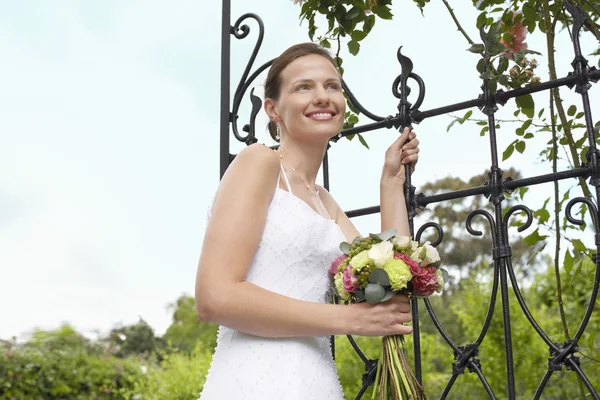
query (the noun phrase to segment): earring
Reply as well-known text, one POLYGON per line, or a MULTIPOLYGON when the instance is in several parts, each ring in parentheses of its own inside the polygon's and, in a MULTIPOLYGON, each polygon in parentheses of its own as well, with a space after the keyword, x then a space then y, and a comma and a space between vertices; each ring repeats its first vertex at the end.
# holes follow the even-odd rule
POLYGON ((337 137, 338 135, 338 138, 340 138, 342 137, 342 133, 340 133, 342 132, 338 133, 337 137))
POLYGON ((276 125, 276 133, 275 138, 278 142, 280 139, 280 129, 279 125, 276 125))

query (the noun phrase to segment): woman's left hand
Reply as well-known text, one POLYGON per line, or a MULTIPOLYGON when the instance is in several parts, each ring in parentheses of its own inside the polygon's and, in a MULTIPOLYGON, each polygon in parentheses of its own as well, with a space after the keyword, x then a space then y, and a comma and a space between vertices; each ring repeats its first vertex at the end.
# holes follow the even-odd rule
POLYGON ((405 165, 409 164, 413 173, 418 160, 419 146, 418 148, 419 142, 414 131, 412 131, 408 128, 405 128, 403 132, 399 137, 387 150, 385 154, 385 158, 383 170, 382 179, 387 178, 394 178, 403 184, 405 181, 405 165))

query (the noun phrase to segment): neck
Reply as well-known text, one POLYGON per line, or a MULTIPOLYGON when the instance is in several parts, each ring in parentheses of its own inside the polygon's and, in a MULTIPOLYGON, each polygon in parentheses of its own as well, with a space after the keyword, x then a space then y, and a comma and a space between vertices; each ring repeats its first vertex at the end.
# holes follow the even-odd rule
POLYGON ((295 169, 296 173, 303 177, 313 187, 315 187, 316 178, 324 157, 326 148, 326 143, 314 142, 299 142, 291 140, 283 140, 278 150, 282 158, 282 162, 285 167, 295 169))

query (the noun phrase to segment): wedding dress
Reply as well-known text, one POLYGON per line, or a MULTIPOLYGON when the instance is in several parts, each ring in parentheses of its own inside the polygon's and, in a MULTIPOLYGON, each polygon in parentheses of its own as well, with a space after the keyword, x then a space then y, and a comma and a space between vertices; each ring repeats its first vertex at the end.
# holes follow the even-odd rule
MULTIPOLYGON (((217 345, 200 399, 209 400, 342 400, 344 396, 332 356, 329 337, 264 338, 247 334, 220 325, 218 330, 217 345)), ((296 299, 314 302, 326 302, 325 294, 329 283, 328 270, 330 263, 340 254, 339 243, 345 239, 339 225, 315 212, 310 206, 292 193, 285 171, 281 168, 288 190, 281 189, 278 184, 269 207, 263 233, 256 253, 248 272, 246 280, 274 292, 296 299)))

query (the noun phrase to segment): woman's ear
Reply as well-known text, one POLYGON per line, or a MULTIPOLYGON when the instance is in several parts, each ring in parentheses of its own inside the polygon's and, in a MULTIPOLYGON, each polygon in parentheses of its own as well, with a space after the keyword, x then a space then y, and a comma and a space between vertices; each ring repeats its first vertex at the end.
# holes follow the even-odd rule
POLYGON ((276 109, 276 105, 274 100, 270 98, 266 98, 264 102, 264 109, 267 114, 272 122, 279 122, 281 119, 276 109))

